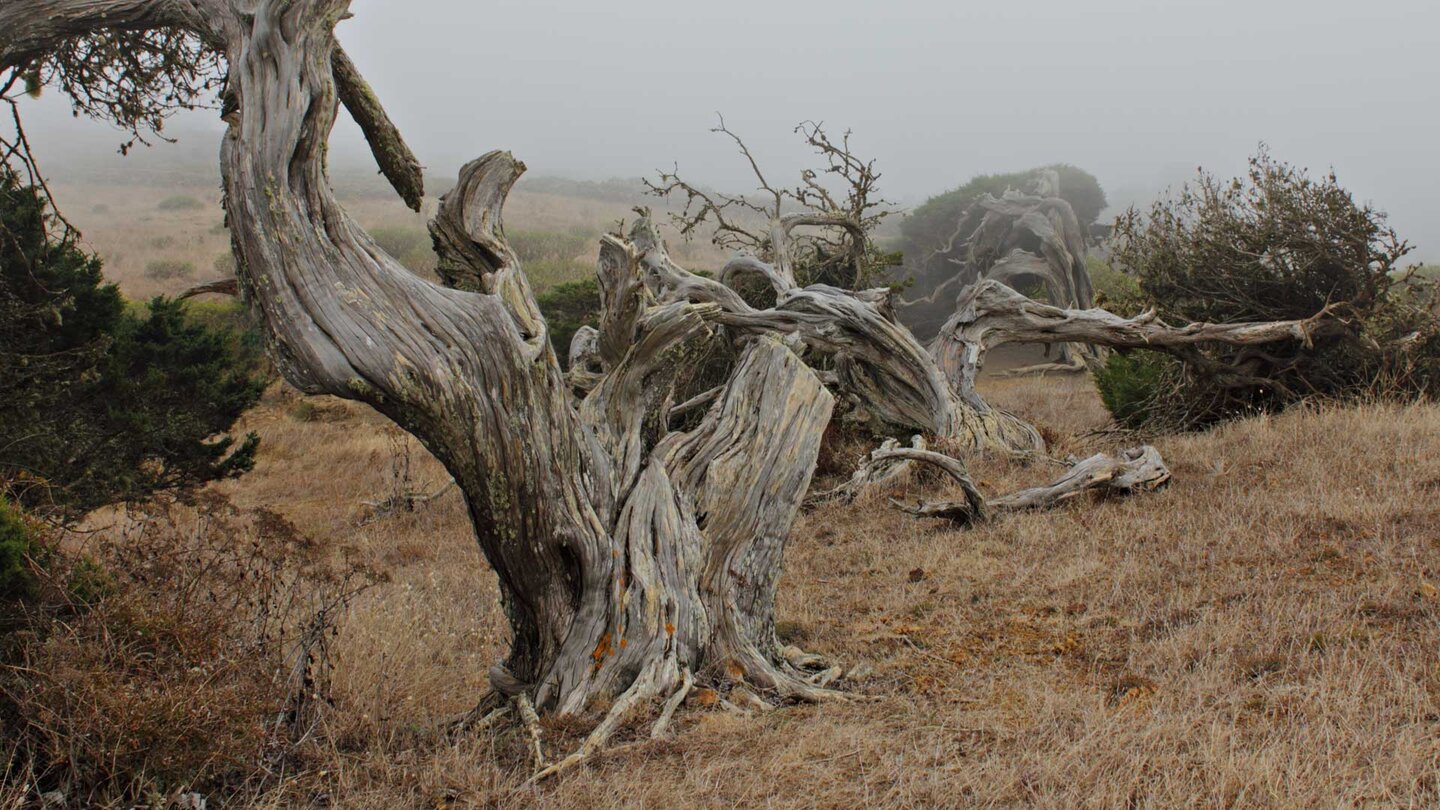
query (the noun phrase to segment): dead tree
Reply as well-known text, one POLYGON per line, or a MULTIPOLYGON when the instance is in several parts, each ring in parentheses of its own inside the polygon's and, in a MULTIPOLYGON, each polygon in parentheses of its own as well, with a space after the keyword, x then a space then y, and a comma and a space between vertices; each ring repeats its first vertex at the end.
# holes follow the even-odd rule
MULTIPOLYGON (((654 698, 682 694, 696 678, 731 684, 744 701, 822 700, 844 694, 821 686, 834 680, 835 668, 776 642, 773 600, 789 530, 806 494, 834 399, 805 358, 827 356, 837 389, 861 400, 883 421, 965 441, 975 448, 1034 449, 1042 446, 1033 427, 984 405, 966 374, 948 379, 940 364, 892 317, 885 292, 798 286, 785 267, 750 256, 721 277, 758 274, 777 291, 774 307, 753 308, 725 283, 690 273, 672 262, 647 216, 625 237, 606 237, 597 269, 604 302, 600 326, 575 347, 587 376, 578 401, 550 346, 545 323, 502 227, 502 203, 524 167, 507 153, 494 151, 466 165, 431 225, 444 286, 417 277, 386 253, 337 203, 326 176, 326 143, 341 100, 361 125, 386 175, 412 205, 420 200, 419 166, 368 87, 337 46, 333 27, 347 15, 347 0, 8 0, 0 9, 0 70, 25 70, 89 37, 161 29, 187 32, 221 57, 228 71, 223 97, 222 185, 242 296, 261 318, 271 355, 288 381, 307 394, 330 394, 367 403, 417 437, 446 468, 463 494, 480 548, 495 572, 514 636, 508 658, 494 668, 479 718, 509 705, 534 730, 535 712, 578 713, 599 700, 613 707, 578 753, 543 769, 550 774, 599 747, 629 709, 654 698), (718 357, 710 377, 694 373, 698 358, 718 357)), ((1098 335, 1128 335, 1129 325, 1098 323, 1098 335)), ((955 338, 983 328, 989 315, 977 314, 955 338)))
POLYGON ((659 173, 658 182, 644 181, 652 193, 662 198, 684 196, 684 210, 672 216, 676 227, 687 238, 706 226, 713 228, 711 239, 719 247, 744 252, 772 266, 777 274, 791 284, 823 283, 853 289, 862 288, 874 281, 888 259, 872 242, 873 231, 890 212, 888 203, 877 194, 880 175, 872 161, 857 156, 851 147, 849 130, 836 142, 829 137, 822 124, 806 121, 795 130, 825 163, 819 171, 806 169, 793 189, 772 183, 743 139, 727 127, 722 117, 712 132, 723 134, 735 142, 759 185, 751 197, 705 190, 681 178, 678 168, 659 173), (832 190, 826 180, 838 181, 839 190, 832 190))

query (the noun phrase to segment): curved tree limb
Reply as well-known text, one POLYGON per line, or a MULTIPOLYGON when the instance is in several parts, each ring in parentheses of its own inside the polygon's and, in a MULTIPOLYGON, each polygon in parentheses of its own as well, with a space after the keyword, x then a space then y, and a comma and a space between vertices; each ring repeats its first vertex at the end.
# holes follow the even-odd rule
POLYGON ((1308 345, 1317 337, 1345 333, 1349 327, 1334 315, 1337 305, 1304 320, 1223 324, 1199 323, 1171 326, 1159 321, 1153 311, 1127 319, 1101 309, 1066 309, 1037 302, 996 281, 987 280, 974 285, 960 298, 956 311, 931 344, 930 353, 939 367, 961 388, 973 387, 987 350, 1006 343, 1081 343, 1119 349, 1146 349, 1169 352, 1189 361, 1199 360, 1193 349, 1208 342, 1250 347, 1285 340, 1298 340, 1308 345))
POLYGON ((1111 494, 1125 495, 1159 490, 1169 483, 1171 474, 1157 450, 1153 446, 1146 445, 1122 451, 1118 455, 1097 454, 1074 464, 1064 476, 1047 485, 1026 489, 998 498, 984 499, 966 478, 963 483, 966 500, 953 502, 933 502, 910 505, 892 499, 892 505, 917 517, 942 518, 963 525, 970 525, 997 514, 1053 508, 1085 493, 1095 491, 1111 494))

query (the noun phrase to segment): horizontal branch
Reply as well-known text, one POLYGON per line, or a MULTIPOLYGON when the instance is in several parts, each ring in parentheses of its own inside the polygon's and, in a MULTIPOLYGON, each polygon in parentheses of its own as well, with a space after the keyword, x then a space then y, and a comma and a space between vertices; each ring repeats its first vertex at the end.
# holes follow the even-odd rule
POLYGON ((1166 324, 1152 310, 1130 319, 1099 309, 1066 309, 1038 302, 998 282, 985 279, 960 296, 956 313, 947 321, 930 347, 932 356, 956 387, 972 386, 987 350, 1008 343, 1078 343, 1121 349, 1146 349, 1164 351, 1192 359, 1195 346, 1215 342, 1235 346, 1251 346, 1296 339, 1309 347, 1315 338, 1346 333, 1348 325, 1334 315, 1335 305, 1307 319, 1262 322, 1166 324))
POLYGON ((999 514, 1053 508, 1088 492, 1122 495, 1157 491, 1170 483, 1171 474, 1158 451, 1150 445, 1124 450, 1117 455, 1097 454, 1074 464, 1064 476, 1047 485, 1025 489, 1005 496, 991 499, 983 498, 957 461, 941 456, 948 463, 937 462, 961 482, 966 498, 962 501, 943 501, 908 505, 892 499, 892 505, 917 517, 940 518, 968 526, 999 514), (960 467, 958 475, 951 467, 960 467))

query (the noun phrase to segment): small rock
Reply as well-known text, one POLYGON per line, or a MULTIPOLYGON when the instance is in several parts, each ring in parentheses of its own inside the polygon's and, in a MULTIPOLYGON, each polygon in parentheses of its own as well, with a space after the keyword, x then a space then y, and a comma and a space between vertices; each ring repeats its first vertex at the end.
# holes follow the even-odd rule
POLYGON ((63 808, 66 803, 66 794, 58 789, 40 794, 40 800, 42 808, 63 808))
POLYGON ((926 572, 923 568, 917 567, 909 572, 909 581, 912 583, 918 583, 924 580, 926 576, 926 572))

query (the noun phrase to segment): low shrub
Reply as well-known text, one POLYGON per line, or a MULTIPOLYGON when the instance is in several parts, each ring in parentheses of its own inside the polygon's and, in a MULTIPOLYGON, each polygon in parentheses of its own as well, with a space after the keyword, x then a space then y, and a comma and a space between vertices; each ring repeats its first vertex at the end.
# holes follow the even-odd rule
POLYGON ((1095 295, 1095 306, 1129 317, 1139 314, 1146 308, 1145 300, 1137 279, 1095 256, 1088 256, 1087 261, 1087 268, 1095 295))
POLYGON ((157 206, 158 210, 165 211, 178 211, 197 210, 205 207, 203 202, 191 196, 183 195, 173 195, 165 198, 160 201, 157 206))
POLYGON ((193 263, 187 261, 168 259, 158 259, 147 262, 144 273, 147 278, 158 281, 167 281, 193 277, 195 270, 193 263))
POLYGON ((196 791, 231 806, 245 806, 242 798, 297 762, 326 708, 328 689, 325 642, 348 601, 378 578, 367 571, 326 560, 316 545, 278 515, 261 509, 242 512, 219 496, 207 496, 192 509, 156 503, 122 517, 120 531, 92 538, 90 559, 73 558, 55 552, 30 599, 3 607, 5 624, 16 629, 0 638, 0 727, 7 745, 9 772, 29 772, 36 793, 63 791, 67 806, 150 806, 179 791, 196 791))
POLYGON ((568 366, 569 348, 574 335, 582 326, 598 326, 600 304, 598 282, 592 278, 582 281, 562 283, 537 297, 537 303, 548 325, 551 343, 560 359, 562 366, 568 366))
POLYGON ((33 566, 44 561, 47 555, 44 547, 37 541, 35 529, 22 514, 4 499, 0 497, 0 602, 33 597, 37 584, 33 566))

